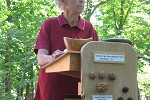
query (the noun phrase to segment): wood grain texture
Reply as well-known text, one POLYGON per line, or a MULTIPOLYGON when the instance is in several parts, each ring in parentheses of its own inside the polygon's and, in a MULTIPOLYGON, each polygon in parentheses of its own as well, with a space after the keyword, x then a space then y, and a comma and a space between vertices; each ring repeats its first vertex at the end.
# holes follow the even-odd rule
POLYGON ((74 51, 68 51, 68 52, 56 59, 51 63, 44 67, 45 68, 45 72, 48 73, 52 73, 56 72, 70 76, 80 78, 80 52, 74 51))
POLYGON ((133 99, 134 100, 138 100, 137 97, 137 71, 136 64, 137 56, 135 51, 132 46, 129 45, 125 43, 120 43, 102 42, 90 42, 83 46, 81 50, 81 81, 82 95, 85 96, 85 100, 92 100, 92 96, 95 95, 111 95, 113 98, 113 100, 117 100, 119 96, 124 98, 124 100, 127 100, 128 97, 132 97, 133 99), (94 62, 93 59, 93 52, 104 53, 108 54, 106 53, 124 54, 125 56, 125 63, 118 63, 104 62, 106 63, 100 62, 94 62), (99 79, 98 76, 93 80, 89 79, 88 73, 89 74, 91 71, 97 74, 101 71, 104 71, 106 76, 107 76, 105 79, 99 79), (97 84, 102 82, 108 84, 108 90, 104 92, 98 92, 97 89, 97 84), (116 80, 109 80, 108 77, 109 73, 111 72, 115 72, 116 76, 116 80), (129 89, 130 90, 126 93, 123 93, 122 90, 123 87, 128 87, 129 89))

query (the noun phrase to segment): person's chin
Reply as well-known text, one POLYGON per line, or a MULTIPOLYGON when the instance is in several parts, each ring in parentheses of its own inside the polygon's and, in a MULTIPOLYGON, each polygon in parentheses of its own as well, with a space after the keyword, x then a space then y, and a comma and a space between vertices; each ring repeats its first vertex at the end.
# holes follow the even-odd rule
POLYGON ((80 14, 83 12, 83 8, 82 10, 81 10, 76 11, 80 14))

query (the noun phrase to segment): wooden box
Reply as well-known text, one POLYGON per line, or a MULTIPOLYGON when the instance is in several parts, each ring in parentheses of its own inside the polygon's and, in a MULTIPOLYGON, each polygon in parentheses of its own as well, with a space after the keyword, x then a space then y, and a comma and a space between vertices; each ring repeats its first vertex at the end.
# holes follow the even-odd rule
POLYGON ((56 72, 70 76, 80 78, 80 52, 78 51, 68 51, 68 52, 59 57, 52 62, 43 67, 44 69, 45 67, 45 72, 47 73, 51 73, 56 72))

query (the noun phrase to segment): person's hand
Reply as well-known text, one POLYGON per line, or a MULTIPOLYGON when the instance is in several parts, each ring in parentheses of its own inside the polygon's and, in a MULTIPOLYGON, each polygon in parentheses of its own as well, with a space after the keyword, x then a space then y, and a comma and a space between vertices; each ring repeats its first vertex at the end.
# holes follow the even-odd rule
POLYGON ((50 55, 40 54, 41 55, 37 55, 38 64, 42 67, 53 61, 54 58, 50 55))
POLYGON ((48 55, 48 50, 44 49, 39 49, 37 55, 38 65, 39 63, 40 67, 42 67, 53 61, 53 59, 54 59, 52 55, 48 55))
POLYGON ((63 53, 64 55, 64 51, 62 51, 58 50, 54 51, 52 55, 48 55, 48 50, 44 49, 39 49, 38 52, 37 56, 38 64, 42 67, 50 63, 55 59, 62 55, 63 53))
POLYGON ((52 55, 53 59, 55 59, 59 57, 60 56, 66 52, 59 50, 55 50, 57 51, 54 51, 52 55))
POLYGON ((66 49, 65 48, 64 53, 67 53, 68 51, 68 49, 66 49))

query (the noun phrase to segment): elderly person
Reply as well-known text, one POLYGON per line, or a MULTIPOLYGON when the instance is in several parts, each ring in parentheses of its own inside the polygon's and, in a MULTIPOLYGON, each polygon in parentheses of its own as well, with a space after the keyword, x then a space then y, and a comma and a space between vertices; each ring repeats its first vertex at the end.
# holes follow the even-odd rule
MULTIPOLYGON (((54 59, 60 55, 63 54, 65 47, 63 39, 63 37, 78 38, 84 38, 82 39, 90 38, 92 37, 94 41, 98 41, 98 36, 96 32, 91 23, 81 18, 80 15, 83 12, 85 0, 55 0, 56 2, 63 12, 58 16, 56 17, 46 19, 42 25, 39 33, 37 39, 36 44, 34 48, 34 51, 37 55, 38 65, 43 66, 49 63, 54 59)), ((57 73, 45 73, 45 70, 41 68, 39 72, 38 82, 37 87, 35 98, 34 100, 64 100, 64 96, 69 94, 76 95, 78 94, 78 83, 80 79, 64 75, 57 73)))

